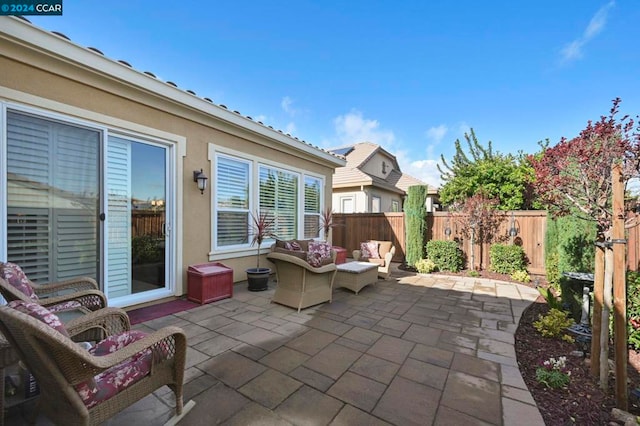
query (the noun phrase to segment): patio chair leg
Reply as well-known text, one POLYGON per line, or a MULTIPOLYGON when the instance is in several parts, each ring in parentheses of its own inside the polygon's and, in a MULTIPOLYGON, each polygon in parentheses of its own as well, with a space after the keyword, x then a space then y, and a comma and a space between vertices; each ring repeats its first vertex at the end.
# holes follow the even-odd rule
POLYGON ((175 415, 167 421, 164 425, 165 426, 174 426, 178 424, 189 412, 196 404, 194 400, 189 400, 184 406, 181 414, 179 415, 175 415))

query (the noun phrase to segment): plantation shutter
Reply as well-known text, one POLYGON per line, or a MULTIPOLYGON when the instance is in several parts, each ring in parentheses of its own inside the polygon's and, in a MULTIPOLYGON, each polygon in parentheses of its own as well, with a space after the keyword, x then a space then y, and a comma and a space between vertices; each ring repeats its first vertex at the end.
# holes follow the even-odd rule
POLYGON ((298 204, 298 175, 261 166, 259 174, 260 186, 259 185, 260 203, 260 211, 275 215, 275 220, 274 232, 279 239, 293 239, 297 237, 298 212, 297 206, 298 204))
POLYGON ((108 279, 108 294, 110 298, 125 296, 131 294, 131 221, 131 147, 129 142, 115 137, 109 137, 107 152, 107 159, 108 213, 107 217, 108 223, 108 269, 107 273, 108 279))
POLYGON ((321 183, 320 179, 308 177, 305 177, 304 194, 304 238, 318 238, 320 231, 321 196, 321 183))
POLYGON ((97 216, 99 204, 98 168, 100 135, 97 131, 76 127, 15 112, 9 111, 7 115, 7 210, 8 260, 19 264, 34 282, 58 281, 81 275, 97 278, 98 246, 98 225, 97 216))
POLYGON ((219 156, 217 160, 216 181, 217 230, 217 247, 248 244, 249 208, 249 163, 235 160, 227 157, 219 156))

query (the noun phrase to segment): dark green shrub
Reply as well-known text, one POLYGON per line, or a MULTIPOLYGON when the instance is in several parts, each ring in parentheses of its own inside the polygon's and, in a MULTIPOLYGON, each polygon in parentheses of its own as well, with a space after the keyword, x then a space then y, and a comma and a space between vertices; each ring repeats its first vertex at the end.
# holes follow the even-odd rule
POLYGON ((510 274, 516 271, 526 270, 526 258, 524 250, 522 247, 516 245, 494 244, 490 248, 490 269, 495 272, 507 274, 510 274))
POLYGON ((140 235, 132 238, 132 253, 133 263, 150 263, 162 261, 162 256, 163 254, 160 248, 159 240, 149 235, 140 235))
POLYGON ((440 271, 446 271, 457 272, 461 270, 463 266, 463 253, 456 241, 431 240, 426 244, 427 258, 432 260, 440 271))
POLYGON ((426 229, 426 212, 425 203, 427 195, 427 186, 421 185, 408 187, 407 198, 404 209, 406 221, 406 252, 405 256, 407 265, 414 266, 417 261, 424 258, 424 245, 426 229))
POLYGON ((640 350, 640 272, 628 272, 626 281, 627 283, 627 318, 628 340, 628 344, 636 350, 640 350))

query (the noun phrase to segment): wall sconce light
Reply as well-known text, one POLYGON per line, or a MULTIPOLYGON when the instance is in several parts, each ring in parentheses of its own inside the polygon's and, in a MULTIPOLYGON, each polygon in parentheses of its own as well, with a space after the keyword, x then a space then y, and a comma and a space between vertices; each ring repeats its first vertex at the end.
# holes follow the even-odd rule
POLYGON ((447 218, 444 230, 444 235, 445 235, 447 240, 448 240, 452 233, 452 230, 450 226, 450 220, 451 219, 447 218))
POLYGON ((519 230, 518 229, 516 226, 516 222, 515 220, 514 213, 512 210, 511 219, 511 223, 510 227, 509 232, 510 237, 514 237, 518 235, 519 230))
POLYGON ((202 195, 207 186, 207 182, 208 178, 204 173, 202 169, 199 170, 201 171, 193 171, 193 174, 194 182, 197 182, 197 186, 198 188, 201 192, 202 195))

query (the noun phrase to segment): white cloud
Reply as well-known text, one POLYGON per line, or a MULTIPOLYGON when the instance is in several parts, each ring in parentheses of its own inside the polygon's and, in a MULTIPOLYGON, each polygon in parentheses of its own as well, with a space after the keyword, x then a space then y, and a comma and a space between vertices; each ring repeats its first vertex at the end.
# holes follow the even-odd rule
POLYGON ((395 141, 395 136, 393 131, 382 129, 378 121, 364 118, 361 112, 354 110, 349 113, 339 116, 334 119, 334 124, 337 137, 339 144, 349 144, 361 142, 369 142, 377 144, 390 151, 395 141))
POLYGON ((296 127, 295 123, 291 122, 287 124, 287 125, 285 128, 285 133, 292 135, 294 135, 296 131, 296 127))
POLYGON ((267 119, 267 116, 263 115, 259 115, 255 117, 254 116, 254 120, 258 122, 265 123, 266 123, 267 119))
POLYGON ((561 49, 561 58, 564 63, 567 63, 579 59, 583 57, 583 49, 586 44, 601 32, 602 32, 606 25, 609 11, 615 4, 615 1, 609 1, 606 5, 602 6, 593 16, 583 33, 582 36, 572 41, 561 49))
POLYGON ((440 187, 443 183, 440 177, 440 173, 437 168, 438 161, 431 159, 424 160, 421 160, 409 162, 402 170, 406 173, 427 183, 431 187, 440 187))
POLYGON ((281 108, 289 115, 293 117, 294 116, 298 113, 297 109, 293 108, 294 100, 289 97, 290 96, 285 96, 281 101, 281 108))
POLYGON ((428 140, 432 143, 436 145, 440 143, 443 139, 446 134, 447 134, 448 130, 447 126, 443 124, 436 127, 429 128, 426 132, 426 136, 428 140))

